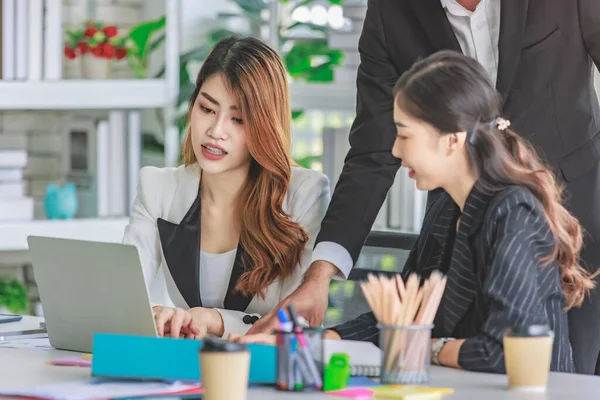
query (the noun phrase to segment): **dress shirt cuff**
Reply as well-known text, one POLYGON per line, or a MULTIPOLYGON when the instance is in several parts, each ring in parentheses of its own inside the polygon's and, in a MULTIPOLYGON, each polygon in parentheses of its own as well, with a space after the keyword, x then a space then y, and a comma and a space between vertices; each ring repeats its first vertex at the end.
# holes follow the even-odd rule
POLYGON ((490 338, 486 338, 482 333, 474 337, 468 338, 464 341, 459 350, 458 361, 459 366, 465 370, 481 372, 496 373, 505 373, 504 353, 502 344, 490 338))
POLYGON ((340 280, 347 279, 353 266, 352 257, 346 248, 337 243, 324 241, 317 244, 312 253, 312 262, 322 260, 327 261, 333 264, 341 271, 335 275, 333 279, 340 280))

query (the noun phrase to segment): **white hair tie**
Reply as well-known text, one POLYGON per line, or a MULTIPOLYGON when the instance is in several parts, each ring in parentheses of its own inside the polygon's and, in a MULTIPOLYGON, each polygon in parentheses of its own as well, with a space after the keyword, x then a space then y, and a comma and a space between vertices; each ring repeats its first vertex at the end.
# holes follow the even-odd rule
POLYGON ((503 118, 497 118, 493 123, 499 130, 503 131, 507 129, 511 124, 512 123, 508 120, 503 118))

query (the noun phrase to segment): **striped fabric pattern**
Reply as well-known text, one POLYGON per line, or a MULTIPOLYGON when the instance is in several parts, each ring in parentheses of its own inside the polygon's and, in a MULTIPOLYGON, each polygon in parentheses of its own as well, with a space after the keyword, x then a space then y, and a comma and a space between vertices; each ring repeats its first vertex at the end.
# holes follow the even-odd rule
MULTIPOLYGON (((415 271, 425 278, 436 268, 448 276, 447 286, 435 322, 433 337, 452 337, 466 339, 459 353, 459 365, 466 370, 505 373, 502 339, 505 329, 516 325, 549 324, 555 334, 551 367, 553 371, 574 372, 564 296, 561 288, 557 262, 545 264, 540 260, 553 249, 554 240, 540 204, 528 190, 514 185, 494 194, 486 194, 476 186, 469 195, 462 213, 448 194, 444 193, 433 203, 425 217, 422 232, 410 255, 403 272, 404 276, 415 271), (458 232, 455 226, 460 216, 458 232)), ((334 328, 345 339, 371 341, 378 345, 377 322, 370 312, 334 328)))

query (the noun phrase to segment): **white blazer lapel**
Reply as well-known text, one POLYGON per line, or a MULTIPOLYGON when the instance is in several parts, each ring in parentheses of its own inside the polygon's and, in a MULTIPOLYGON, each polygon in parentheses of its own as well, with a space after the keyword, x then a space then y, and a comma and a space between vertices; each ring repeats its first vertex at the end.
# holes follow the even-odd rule
MULTIPOLYGON (((165 274, 173 282, 184 301, 190 307, 197 307, 202 305, 199 293, 198 265, 199 261, 200 237, 199 170, 195 167, 191 167, 178 169, 177 184, 168 214, 168 220, 158 218, 157 223, 164 261, 166 265, 165 274)), ((173 292, 173 287, 169 287, 169 292, 173 292)))
POLYGON ((178 173, 177 177, 178 181, 177 187, 167 217, 169 222, 179 224, 194 202, 198 194, 201 174, 199 166, 196 164, 193 165, 183 168, 178 169, 178 173))

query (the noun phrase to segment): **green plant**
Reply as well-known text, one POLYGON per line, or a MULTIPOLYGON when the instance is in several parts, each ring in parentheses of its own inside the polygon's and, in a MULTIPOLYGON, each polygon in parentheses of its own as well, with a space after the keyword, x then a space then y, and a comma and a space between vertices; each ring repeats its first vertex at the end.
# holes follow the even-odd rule
POLYGON ((296 159, 295 162, 301 167, 308 169, 313 169, 314 165, 322 162, 321 156, 319 155, 310 155, 302 158, 296 159))
MULTIPOLYGON (((279 23, 277 27, 278 49, 282 54, 284 62, 292 79, 296 81, 319 82, 331 82, 334 77, 334 69, 339 66, 343 60, 343 51, 329 47, 326 36, 329 27, 301 22, 296 22, 289 25, 279 23), (312 31, 312 38, 304 35, 300 39, 293 34, 301 29, 312 31)), ((269 7, 269 3, 265 0, 232 0, 241 10, 237 13, 230 13, 220 15, 225 20, 232 18, 242 18, 248 21, 251 31, 242 33, 258 36, 260 35, 260 27, 266 22, 261 19, 261 13, 269 7)), ((272 0, 277 1, 286 7, 285 12, 291 15, 296 9, 316 2, 319 0, 272 0)), ((219 28, 210 32, 207 39, 212 46, 224 37, 241 33, 219 28)), ((328 0, 332 4, 341 4, 344 0, 328 0)), ((294 118, 300 116, 301 112, 295 112, 294 118)))
POLYGON ((18 280, 14 279, 9 280, 0 278, 0 307, 4 306, 9 311, 15 313, 19 313, 27 311, 29 308, 29 302, 26 289, 18 280))
POLYGON ((135 26, 130 30, 126 41, 128 62, 137 78, 148 78, 148 64, 150 55, 161 46, 165 39, 165 34, 164 30, 167 17, 163 16, 154 20, 145 21, 135 26))

